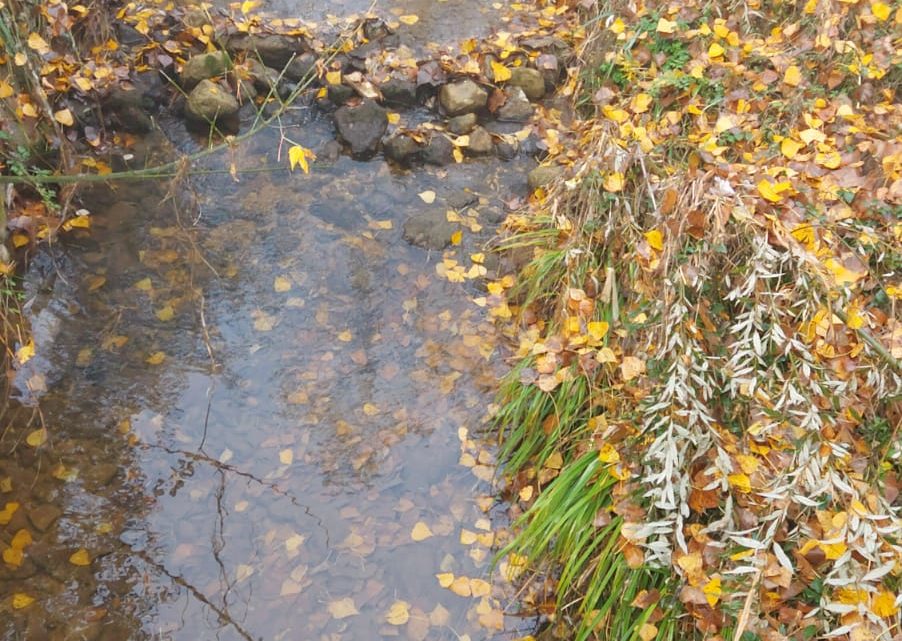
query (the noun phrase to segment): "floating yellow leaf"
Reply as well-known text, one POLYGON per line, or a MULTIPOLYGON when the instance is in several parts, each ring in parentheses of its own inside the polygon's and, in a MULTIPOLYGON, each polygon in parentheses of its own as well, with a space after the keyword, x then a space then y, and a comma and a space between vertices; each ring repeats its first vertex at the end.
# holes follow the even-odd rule
POLYGON ((48 437, 48 432, 44 427, 31 431, 26 437, 26 443, 30 446, 35 448, 39 447, 45 443, 48 437))
POLYGON ((398 626, 406 624, 410 617, 410 611, 409 613, 410 604, 405 601, 399 600, 394 602, 386 614, 385 619, 389 624, 398 626))
POLYGON ((13 609, 20 610, 18 609, 23 609, 34 603, 35 599, 29 595, 25 593, 17 592, 12 595, 11 604, 13 609))
POLYGON ((20 364, 24 364, 34 356, 35 352, 35 346, 33 340, 29 340, 26 344, 19 347, 16 353, 16 359, 20 364))
POLYGON ((418 521, 414 526, 411 532, 411 537, 413 540, 418 542, 429 538, 433 536, 433 534, 428 525, 421 521, 418 521))
POLYGON ((620 172, 611 172, 605 177, 603 185, 604 189, 609 192, 618 192, 622 190, 624 185, 624 175, 620 172))
POLYGON ((438 580, 439 584, 442 588, 449 588, 452 584, 455 578, 454 573, 441 573, 435 575, 438 580))
POLYGON ((470 592, 473 597, 477 597, 488 596, 491 592, 491 584, 481 579, 477 579, 470 579, 470 592))
POLYGON ((731 487, 732 487, 741 492, 746 493, 751 492, 751 482, 749 476, 743 473, 729 474, 727 479, 731 487))
POLYGON ((467 577, 457 577, 452 582, 448 588, 456 595, 464 597, 470 597, 472 593, 470 581, 467 577))
POLYGON ((790 65, 784 72, 783 82, 789 86, 796 87, 801 83, 802 79, 801 73, 799 67, 795 65, 790 65))
POLYGON ((426 190, 418 194, 419 198, 426 204, 431 204, 435 202, 436 196, 435 192, 431 190, 426 190))
POLYGON ((174 316, 175 312, 172 306, 168 304, 156 311, 155 316, 161 321, 166 322, 171 320, 174 316))
POLYGON ((5 525, 9 523, 11 519, 15 512, 19 509, 20 505, 18 502, 6 502, 4 509, 0 513, 0 525, 5 525))
POLYGON ((399 16, 399 21, 406 25, 411 26, 415 24, 419 21, 419 17, 414 14, 403 15, 399 16))
POLYGON ((90 565, 91 561, 88 551, 84 548, 81 548, 69 556, 69 562, 74 565, 82 567, 90 565))
POLYGON ((291 290, 292 286, 292 282, 287 278, 283 276, 277 276, 274 281, 274 291, 281 293, 291 290))
POLYGON ((279 451, 279 459, 281 464, 286 465, 291 465, 294 458, 294 454, 292 448, 287 448, 279 451))
POLYGON ((644 233, 644 235, 646 240, 650 247, 651 247, 657 251, 663 251, 663 234, 657 228, 644 233))
POLYGON ((146 363, 152 365, 159 365, 163 363, 166 358, 166 354, 160 350, 149 355, 145 360, 146 363))
POLYGON ((69 109, 62 109, 64 110, 59 110, 54 113, 54 119, 61 124, 65 126, 72 126, 74 123, 74 119, 72 114, 69 109))
POLYGON ((507 67, 500 63, 493 60, 491 62, 491 68, 495 82, 503 82, 509 80, 512 75, 511 71, 507 67))
POLYGON ((348 597, 330 602, 328 606, 328 610, 334 619, 342 619, 356 615, 359 613, 354 602, 351 598, 348 597))
POLYGON ((457 246, 461 244, 462 238, 462 230, 458 230, 453 233, 451 237, 451 241, 452 245, 457 246))
POLYGON ((152 281, 148 276, 134 283, 134 287, 142 291, 148 291, 152 289, 152 281))
POLYGON ((353 339, 353 335, 351 331, 347 330, 344 330, 337 335, 338 340, 342 342, 349 342, 353 339))

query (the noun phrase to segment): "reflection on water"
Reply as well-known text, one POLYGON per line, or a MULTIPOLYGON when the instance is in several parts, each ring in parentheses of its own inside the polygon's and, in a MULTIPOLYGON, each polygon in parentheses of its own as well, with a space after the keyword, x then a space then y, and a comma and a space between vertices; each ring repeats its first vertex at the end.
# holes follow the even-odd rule
MULTIPOLYGON (((398 636, 411 639, 509 638, 524 622, 499 616, 511 588, 500 578, 468 599, 440 586, 435 574, 487 579, 490 550, 488 485, 460 462, 462 445, 484 480, 492 458, 466 438, 485 418, 496 376, 489 360, 494 335, 462 285, 446 283, 435 274, 439 255, 406 245, 400 234, 405 218, 432 208, 448 209, 446 199, 465 188, 481 196, 473 211, 479 221, 498 220, 502 198, 522 186, 524 167, 490 160, 429 171, 399 174, 380 161, 360 163, 344 158, 307 176, 276 172, 198 177, 175 188, 147 183, 95 189, 92 232, 78 233, 41 253, 29 275, 28 291, 38 350, 15 379, 24 406, 0 441, 0 504, 20 505, 0 529, 3 550, 12 549, 15 532, 26 529, 35 541, 24 547, 21 564, 0 566, 0 591, 36 599, 18 610, 3 600, 4 639, 368 639, 398 636), (47 442, 27 438, 44 425, 47 442), (423 191, 436 192, 432 205, 418 195, 423 191)), ((275 163, 276 133, 264 133, 234 153, 243 168, 275 163)), ((311 123, 302 130, 305 145, 315 147, 331 135, 327 123, 311 123)), ((464 263, 487 236, 465 231, 462 246, 450 250, 464 263)), ((229 161, 217 157, 209 166, 219 169, 229 161)))

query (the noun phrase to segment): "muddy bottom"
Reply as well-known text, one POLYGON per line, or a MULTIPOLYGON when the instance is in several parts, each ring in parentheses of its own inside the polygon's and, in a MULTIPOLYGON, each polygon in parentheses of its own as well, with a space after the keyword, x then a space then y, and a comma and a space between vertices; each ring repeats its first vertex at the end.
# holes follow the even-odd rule
MULTIPOLYGON (((21 406, 9 411, 0 445, 0 518, 2 639, 172 639, 508 639, 528 628, 531 621, 503 615, 513 589, 500 573, 489 574, 496 512, 490 493, 492 454, 470 438, 485 421, 496 380, 493 330, 471 298, 480 295, 475 284, 449 282, 436 273, 444 253, 410 246, 401 236, 405 219, 428 211, 455 211, 462 238, 444 254, 469 268, 503 212, 503 200, 524 191, 527 162, 473 161, 440 169, 399 172, 382 161, 319 163, 310 175, 277 171, 240 173, 237 183, 226 172, 231 161, 244 169, 278 164, 279 135, 272 130, 205 164, 213 172, 172 185, 147 183, 97 187, 91 191, 92 230, 71 233, 36 256, 26 279, 27 310, 35 330, 36 355, 19 369, 15 384, 21 406)), ((315 149, 333 136, 329 120, 315 120, 284 133, 315 149)), ((171 148, 148 141, 134 154, 171 157, 171 148)), ((199 145, 184 134, 175 140, 183 152, 199 145)))

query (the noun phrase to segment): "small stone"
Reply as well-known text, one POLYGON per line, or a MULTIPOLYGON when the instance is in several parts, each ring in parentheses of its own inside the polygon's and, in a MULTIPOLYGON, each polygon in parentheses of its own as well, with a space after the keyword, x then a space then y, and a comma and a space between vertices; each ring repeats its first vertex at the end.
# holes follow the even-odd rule
POLYGON ((475 113, 469 113, 451 118, 448 123, 448 130, 455 135, 463 135, 469 133, 476 126, 478 119, 475 113))
POLYGON ((355 93, 351 87, 341 84, 337 84, 333 85, 329 85, 327 91, 329 99, 332 103, 338 106, 344 105, 355 93))
POLYGON ((534 111, 533 107, 522 88, 517 86, 510 86, 505 89, 506 102, 498 109, 497 114, 498 120, 510 122, 527 122, 532 116, 534 111))
POLYGON ((390 78, 379 87, 385 102, 389 104, 404 106, 414 106, 417 102, 416 83, 400 78, 390 78))
POLYGON ((396 134, 391 136, 383 141, 383 152, 385 157, 400 164, 408 164, 421 149, 420 145, 415 140, 408 136, 401 134, 396 134))
POLYGON ((226 49, 231 52, 247 52, 248 56, 258 57, 266 66, 282 71, 293 57, 304 53, 305 48, 303 40, 295 37, 275 34, 249 34, 244 33, 233 35, 226 40, 226 49))
POLYGON ((479 198, 476 193, 464 190, 459 190, 448 195, 446 199, 447 205, 451 208, 459 211, 476 204, 479 202, 479 198))
POLYGON ((115 477, 119 470, 119 466, 113 463, 96 463, 86 467, 81 474, 83 480, 96 486, 105 486, 115 477))
POLYGON ((492 153, 494 148, 494 143, 491 135, 482 127, 476 126, 469 135, 469 145, 465 149, 470 155, 481 156, 487 155, 492 153))
POLYGON ((516 67, 511 70, 511 77, 508 81, 508 85, 522 88, 528 99, 533 100, 541 99, 545 94, 545 80, 541 72, 535 69, 523 67, 516 67))
POLYGON ((283 76, 289 80, 296 82, 300 82, 316 71, 317 57, 311 53, 304 53, 294 57, 285 67, 283 76))
POLYGON ((556 55, 545 53, 538 56, 536 60, 536 66, 542 75, 545 82, 546 91, 552 91, 557 85, 560 80, 561 74, 560 63, 556 55))
POLYGON ((209 80, 205 79, 199 82, 189 95, 185 108, 185 113, 188 119, 196 123, 207 123, 211 122, 226 123, 238 113, 239 105, 235 97, 225 90, 219 85, 209 80))
POLYGON ((322 145, 316 153, 317 158, 317 162, 329 163, 333 163, 337 161, 341 154, 341 144, 334 140, 328 140, 322 145))
POLYGON ((278 84, 279 76, 279 72, 266 66, 256 59, 248 58, 245 63, 247 74, 257 90, 262 93, 267 94, 274 87, 278 84))
POLYGON ((62 510, 56 506, 51 504, 43 504, 29 511, 28 515, 31 522, 36 529, 42 532, 46 532, 62 514, 62 510))
POLYGON ((409 243, 422 248, 439 251, 450 244, 452 235, 456 232, 456 225, 448 221, 444 211, 434 211, 409 217, 403 225, 403 238, 409 243))
POLYGON ((560 176, 563 171, 562 167, 555 165, 543 165, 536 168, 529 172, 527 179, 527 183, 531 191, 548 185, 560 176))
POLYGON ((439 103, 446 114, 451 117, 476 111, 485 107, 488 97, 487 92, 472 80, 467 79, 443 85, 439 93, 439 103))
POLYGON ((363 32, 366 39, 370 41, 376 40, 384 37, 390 34, 391 32, 385 23, 381 20, 377 18, 368 18, 363 25, 363 32))
POLYGON ((519 145, 516 138, 504 138, 496 144, 495 149, 496 155, 502 160, 508 161, 513 159, 517 156, 519 149, 519 145))
POLYGON ((370 155, 374 153, 387 129, 388 123, 387 113, 383 108, 374 102, 368 100, 355 107, 345 106, 337 110, 334 117, 339 137, 350 146, 352 154, 356 156, 370 155))
POLYGON ((187 60, 182 69, 180 76, 181 86, 187 91, 191 91, 200 81, 222 75, 232 67, 231 60, 226 52, 221 51, 212 52, 193 56, 187 60))
POLYGON ((421 154, 421 158, 425 163, 438 166, 442 166, 454 163, 453 146, 451 142, 441 134, 434 133, 431 137, 426 147, 421 154))

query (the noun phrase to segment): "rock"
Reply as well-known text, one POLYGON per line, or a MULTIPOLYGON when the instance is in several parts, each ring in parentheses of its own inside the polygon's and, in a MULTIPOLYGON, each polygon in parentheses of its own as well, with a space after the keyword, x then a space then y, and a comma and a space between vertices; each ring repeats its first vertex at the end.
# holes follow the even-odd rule
POLYGON ((351 97, 355 95, 353 88, 342 84, 334 84, 328 86, 327 92, 330 101, 337 106, 344 105, 351 97))
POLYGON ((293 82, 300 82, 309 76, 310 74, 315 73, 317 58, 313 53, 303 53, 293 58, 284 68, 284 77, 293 82))
POLYGON ((421 154, 422 161, 432 165, 441 166, 451 164, 454 160, 452 143, 442 135, 437 133, 433 133, 426 147, 421 154))
POLYGON ((81 477, 87 484, 92 484, 96 487, 101 487, 109 484, 119 471, 119 466, 114 463, 95 463, 87 467, 81 472, 81 477))
POLYGON ((265 95, 269 93, 270 89, 274 87, 278 84, 279 72, 266 66, 258 60, 249 57, 245 62, 248 76, 257 90, 265 95))
POLYGON ((352 154, 357 156, 372 154, 378 146, 380 140, 387 130, 388 120, 386 111, 375 102, 367 100, 355 107, 345 106, 338 109, 334 116, 337 131, 342 140, 350 146, 352 154))
POLYGON ((450 132, 456 135, 463 135, 469 133, 476 126, 478 119, 475 113, 469 113, 463 115, 457 116, 450 119, 447 127, 450 132))
POLYGON ((216 51, 208 53, 191 56, 184 65, 180 74, 180 81, 182 88, 189 92, 202 80, 222 75, 232 67, 231 59, 225 51, 216 51))
POLYGON ((409 164, 413 157, 420 152, 421 148, 420 144, 411 137, 401 134, 396 134, 383 141, 383 152, 386 158, 401 164, 409 164))
POLYGON ((253 82, 245 79, 233 77, 231 85, 233 86, 236 97, 240 104, 244 104, 252 102, 257 97, 258 93, 253 82))
POLYGON ((473 130, 469 135, 469 144, 465 149, 469 155, 480 156, 488 155, 492 153, 494 148, 494 143, 491 135, 483 127, 477 126, 473 130))
POLYGON ((115 21, 116 40, 120 46, 131 48, 145 45, 149 43, 148 37, 138 32, 135 28, 120 21, 115 21))
POLYGON ((511 70, 511 77, 508 81, 508 86, 521 87, 528 99, 533 100, 541 99, 545 94, 545 80, 541 72, 535 69, 523 67, 516 67, 511 70))
POLYGON ((447 221, 445 211, 434 211, 426 213, 415 215, 407 219, 403 225, 403 238, 409 243, 422 248, 438 251, 448 246, 451 241, 451 236, 456 232, 456 225, 447 221))
POLYGON ((363 25, 363 32, 366 39, 370 41, 376 40, 384 37, 390 34, 391 31, 383 21, 377 18, 368 18, 363 25))
POLYGON ((529 172, 527 179, 527 183, 531 191, 541 187, 546 186, 559 177, 563 172, 562 167, 555 165, 543 165, 536 168, 529 172))
POLYGON ((273 34, 235 34, 226 40, 226 49, 230 52, 247 52, 249 56, 257 57, 267 66, 281 71, 293 57, 304 53, 305 47, 303 40, 295 37, 273 34))
POLYGON ((519 145, 517 139, 514 137, 505 137, 495 145, 495 149, 496 155, 501 159, 507 161, 512 160, 517 156, 519 149, 519 145))
POLYGON ((510 122, 527 122, 532 116, 534 111, 533 107, 523 89, 518 86, 511 86, 506 88, 504 92, 506 97, 505 103, 497 110, 496 115, 499 120, 510 122))
POLYGON ((536 67, 542 75, 545 83, 546 91, 552 91, 557 85, 560 79, 561 71, 559 60, 555 55, 549 53, 545 53, 538 56, 536 60, 536 67))
POLYGON ((439 93, 439 102, 445 114, 452 117, 476 111, 485 107, 488 97, 488 93, 471 79, 463 80, 443 85, 439 93))
POLYGON ((380 86, 380 90, 386 103, 395 105, 406 106, 414 106, 417 102, 416 83, 400 78, 391 78, 380 86))
POLYGON ((215 122, 230 125, 229 121, 235 117, 239 110, 239 105, 235 97, 214 82, 205 79, 200 81, 190 94, 185 107, 185 113, 188 119, 196 123, 204 123, 215 122))
POLYGON ((327 140, 316 153, 317 159, 318 162, 333 163, 337 161, 341 154, 341 144, 334 140, 327 140))
POLYGON ((152 129, 153 123, 146 110, 153 109, 153 101, 137 88, 128 89, 121 86, 114 86, 104 100, 104 106, 108 113, 112 116, 119 128, 132 133, 147 133, 152 129))
POLYGON ((46 532, 61 515, 63 510, 52 504, 43 504, 29 511, 28 515, 31 522, 36 529, 42 532, 46 532))
POLYGON ((446 201, 447 205, 451 208, 459 211, 478 203, 479 199, 478 195, 472 192, 464 190, 459 190, 447 196, 446 201))

